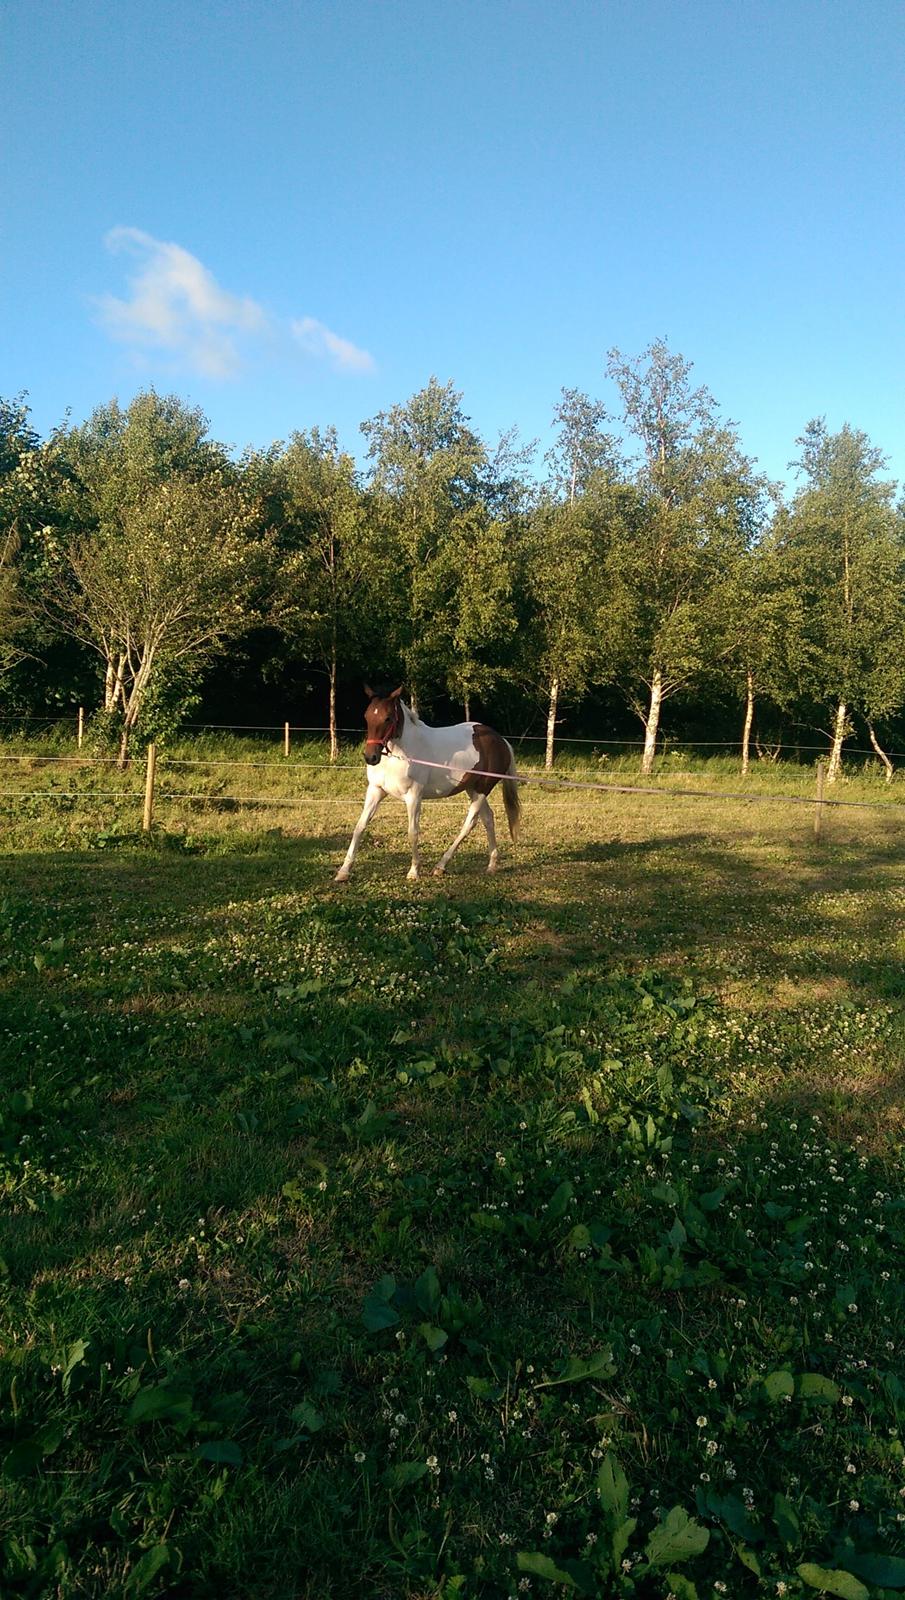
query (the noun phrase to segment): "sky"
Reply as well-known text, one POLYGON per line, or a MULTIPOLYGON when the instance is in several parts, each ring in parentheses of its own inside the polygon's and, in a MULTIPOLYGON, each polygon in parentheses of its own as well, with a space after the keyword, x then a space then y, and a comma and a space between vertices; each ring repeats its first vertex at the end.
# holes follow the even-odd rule
POLYGON ((0 33, 0 396, 26 392, 39 433, 151 386, 202 407, 215 437, 235 449, 265 445, 298 429, 336 425, 343 446, 362 458, 361 421, 408 398, 432 377, 453 381, 477 430, 492 442, 509 426, 549 447, 552 410, 565 386, 619 406, 605 367, 612 346, 633 357, 659 337, 689 360, 764 471, 782 480, 809 418, 863 428, 905 480, 905 118, 905 8, 900 0, 282 0, 31 0, 4 8, 0 33))

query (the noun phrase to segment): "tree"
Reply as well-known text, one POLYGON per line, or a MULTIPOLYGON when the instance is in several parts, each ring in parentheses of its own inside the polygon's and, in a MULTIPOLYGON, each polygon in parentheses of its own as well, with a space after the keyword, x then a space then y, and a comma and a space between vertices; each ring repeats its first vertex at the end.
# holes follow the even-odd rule
POLYGON ((549 488, 553 498, 574 505, 577 497, 586 490, 595 473, 603 471, 610 478, 617 477, 621 463, 618 442, 613 434, 604 431, 604 424, 611 419, 602 403, 591 399, 584 393, 576 389, 563 388, 553 414, 556 436, 554 445, 544 457, 550 468, 549 488))
POLYGON ((21 591, 19 563, 25 530, 23 526, 33 497, 31 485, 31 465, 39 450, 40 440, 28 422, 28 408, 21 396, 11 402, 0 400, 0 675, 6 674, 23 656, 21 642, 27 623, 27 614, 21 591))
POLYGON ((712 671, 702 686, 716 688, 726 679, 744 707, 741 747, 741 773, 747 777, 756 702, 764 697, 779 707, 787 708, 800 696, 801 684, 794 651, 789 645, 801 621, 802 599, 797 590, 789 561, 774 537, 770 533, 751 547, 742 549, 729 565, 719 586, 711 593, 711 613, 708 624, 713 642, 712 671))
POLYGON ((115 660, 117 672, 112 710, 119 715, 121 766, 128 760, 129 744, 152 688, 173 673, 191 671, 208 662, 225 640, 247 629, 253 616, 254 589, 264 578, 266 547, 258 536, 258 513, 232 485, 174 477, 143 500, 124 509, 118 524, 82 538, 72 547, 47 600, 62 627, 98 652, 107 667, 115 660))
POLYGON ((629 701, 644 726, 643 775, 651 773, 663 702, 700 679, 713 657, 715 642, 712 626, 713 601, 733 561, 753 542, 763 515, 766 486, 741 451, 734 424, 719 421, 715 401, 706 388, 690 388, 691 364, 670 351, 665 341, 656 341, 637 360, 627 361, 616 349, 610 352, 608 369, 622 396, 625 423, 638 440, 642 453, 634 476, 639 498, 634 516, 619 521, 610 543, 607 575, 608 603, 605 624, 610 650, 629 701))
POLYGON ((11 402, 0 401, 0 676, 8 672, 19 662, 35 656, 36 651, 48 640, 41 633, 37 600, 49 553, 65 527, 69 484, 59 449, 59 434, 44 442, 30 425, 28 408, 21 396, 11 402))
POLYGON ((361 491, 353 458, 340 450, 335 430, 315 430, 293 433, 288 445, 246 460, 246 480, 264 492, 269 505, 268 521, 275 535, 275 585, 273 616, 283 632, 308 654, 327 675, 330 760, 338 758, 336 701, 338 672, 362 667, 380 628, 380 563, 373 522, 361 491))
POLYGON ((532 660, 531 675, 547 696, 545 766, 552 768, 558 711, 564 698, 580 696, 601 673, 600 610, 602 604, 607 514, 612 512, 612 489, 619 470, 618 444, 602 427, 609 418, 603 406, 576 389, 564 389, 553 413, 555 443, 544 457, 550 470, 543 494, 529 521, 525 544, 526 584, 532 620, 527 633, 532 660))
POLYGON ((796 465, 805 479, 783 524, 783 545, 804 603, 795 635, 795 648, 805 670, 813 699, 829 705, 832 716, 831 748, 827 779, 834 783, 841 769, 842 748, 854 711, 863 715, 875 748, 882 757, 875 731, 876 722, 898 710, 905 700, 905 554, 902 524, 893 507, 895 483, 879 478, 887 463, 865 434, 847 424, 836 434, 830 434, 823 419, 814 419, 798 441, 803 454, 796 465))
MULTIPOLYGON (((154 390, 138 394, 125 410, 116 400, 95 410, 88 422, 61 436, 60 447, 73 481, 72 520, 77 530, 70 546, 59 547, 56 580, 50 584, 58 621, 65 616, 70 632, 75 613, 60 603, 76 568, 99 575, 102 568, 112 575, 127 568, 129 540, 142 538, 143 518, 151 528, 158 512, 165 523, 167 514, 159 492, 178 481, 184 507, 188 485, 210 482, 218 493, 237 478, 224 450, 209 438, 207 421, 200 409, 188 406, 176 396, 160 397, 154 390)), ((92 648, 101 650, 104 666, 103 708, 108 714, 125 713, 123 687, 132 675, 128 651, 134 648, 116 627, 105 627, 93 633, 92 648)))
POLYGON ((361 425, 368 442, 373 502, 383 549, 383 568, 393 575, 387 620, 415 707, 428 688, 442 683, 468 701, 473 692, 485 692, 494 679, 493 644, 510 633, 515 624, 510 603, 512 590, 506 570, 493 571, 494 558, 504 554, 504 546, 492 523, 505 518, 521 492, 519 471, 523 455, 507 434, 493 454, 472 428, 453 385, 433 379, 407 402, 361 425), (478 588, 478 571, 486 578, 484 590, 478 588))
POLYGON ((161 398, 154 391, 137 396, 124 411, 116 401, 95 411, 88 423, 60 437, 72 484, 72 532, 55 546, 44 583, 44 609, 58 627, 100 655, 104 672, 104 709, 118 724, 121 763, 127 760, 130 740, 151 698, 196 673, 226 639, 242 630, 252 613, 251 590, 261 574, 263 547, 256 510, 241 493, 236 472, 222 448, 209 439, 204 414, 173 397, 161 398))

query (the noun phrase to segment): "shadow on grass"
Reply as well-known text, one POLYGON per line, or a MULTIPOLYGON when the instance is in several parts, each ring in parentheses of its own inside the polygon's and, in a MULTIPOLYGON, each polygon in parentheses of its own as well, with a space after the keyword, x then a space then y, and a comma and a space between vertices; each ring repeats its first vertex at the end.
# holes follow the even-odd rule
MULTIPOLYGON (((582 1089, 614 1051, 644 1077, 625 1101, 633 1115, 660 1114, 658 1067, 717 1078, 728 1058, 710 1024, 727 1022, 732 1004, 684 1013, 681 981, 728 995, 758 1040, 749 1063, 770 1132, 812 1107, 838 1127, 847 1093, 869 1098, 879 1120, 893 1108, 893 1034, 870 1032, 869 1002, 898 994, 889 933, 900 872, 897 840, 825 845, 781 860, 747 841, 735 849, 700 831, 565 849, 557 862, 530 848, 489 881, 475 852, 444 879, 406 885, 402 843, 374 843, 347 887, 329 881, 346 837, 258 839, 185 855, 163 847, 6 858, 2 870, 0 1009, 10 1202, 0 1235, 8 1275, 5 1337, 17 1347, 19 1406, 34 1428, 59 1399, 58 1368, 80 1340, 92 1347, 65 1392, 81 1419, 77 1461, 91 1463, 97 1509, 56 1508, 66 1472, 33 1480, 39 1522, 86 1556, 78 1594, 120 1593, 96 1553, 125 1550, 139 1529, 146 1549, 165 1526, 193 1562, 162 1592, 318 1596, 429 1594, 441 1536, 421 1547, 418 1517, 396 1536, 397 1495, 375 1476, 363 1494, 354 1456, 387 1448, 380 1384, 413 1384, 409 1416, 472 1403, 463 1375, 481 1382, 530 1355, 548 1369, 626 1324, 670 1313, 674 1298, 657 1282, 599 1275, 588 1290, 572 1248, 543 1243, 543 1213, 563 1182, 611 1207, 617 1236, 637 1227, 634 1169, 605 1125, 576 1125, 582 1089), (453 1336, 449 1366, 433 1363, 414 1311, 403 1350, 388 1323, 367 1340, 360 1320, 364 1296, 383 1275, 411 1285, 428 1265, 462 1285, 472 1318, 453 1336), (239 1439, 248 1463, 236 1483, 214 1494, 214 1465, 193 1457, 182 1434, 126 1426, 132 1368, 148 1384, 191 1395, 206 1441, 239 1439), (493 1232, 507 1173, 522 1163, 541 1246, 493 1232), (493 1197, 484 1232, 474 1212, 493 1197)), ((719 1289, 690 1289, 680 1308, 683 1336, 709 1338, 719 1289)), ((758 1164, 748 1088, 720 1130, 758 1164)), ((454 1549, 481 1508, 482 1481, 449 1523, 454 1549)), ((745 1272, 737 1257, 721 1267, 735 1291, 745 1272)), ((690 1130, 677 1121, 676 1151, 691 1150, 690 1130)), ((507 1490, 514 1511, 525 1489, 516 1475, 507 1490)), ((26 1529, 27 1494, 15 1509, 26 1529)))

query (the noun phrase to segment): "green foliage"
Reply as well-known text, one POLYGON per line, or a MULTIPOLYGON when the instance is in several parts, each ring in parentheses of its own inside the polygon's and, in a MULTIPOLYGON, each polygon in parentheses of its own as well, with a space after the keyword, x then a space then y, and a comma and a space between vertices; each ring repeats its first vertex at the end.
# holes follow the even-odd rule
POLYGON ((799 674, 814 700, 835 709, 840 702, 862 713, 869 723, 888 716, 900 707, 905 696, 905 660, 901 646, 901 619, 905 598, 905 544, 901 519, 893 509, 894 484, 879 477, 886 463, 863 433, 846 425, 836 435, 829 434, 823 421, 814 421, 800 440, 805 482, 779 526, 779 546, 801 603, 789 625, 793 652, 799 662, 799 674))
MULTIPOLYGON (((903 1469, 901 1117, 889 1089, 905 1035, 900 976, 887 929, 899 894, 899 839, 887 831, 838 837, 824 868, 781 821, 745 834, 739 805, 729 837, 713 806, 696 814, 708 846, 668 834, 667 799, 645 814, 614 796, 603 835, 597 801, 551 801, 549 817, 537 805, 519 873, 488 884, 468 867, 440 887, 402 885, 379 855, 349 898, 325 894, 335 823, 283 837, 252 821, 202 812, 181 849, 137 845, 134 832, 99 858, 91 822, 11 817, 0 924, 0 1462, 3 1594, 255 1595, 508 1597, 529 1591, 658 1600, 728 1594, 903 1592, 903 1469)), ((254 781, 318 782, 276 752, 254 781)), ((207 738, 179 753, 210 762, 214 787, 224 746, 207 738)))
POLYGON ((621 404, 622 437, 604 404, 575 389, 561 390, 545 482, 537 482, 533 445, 521 446, 513 429, 492 446, 475 428, 453 383, 432 379, 409 399, 364 422, 367 468, 361 472, 332 429, 314 427, 236 460, 210 437, 204 414, 177 397, 148 392, 100 406, 82 426, 63 425, 43 442, 32 427, 24 399, 0 402, 0 677, 6 706, 39 713, 82 704, 117 728, 123 758, 131 739, 169 738, 200 696, 229 693, 244 676, 294 695, 326 679, 332 755, 336 757, 342 702, 361 679, 402 681, 417 703, 445 698, 510 726, 545 707, 549 732, 595 690, 620 698, 644 722, 648 773, 666 701, 697 717, 744 698, 748 726, 756 701, 766 718, 819 724, 830 705, 841 738, 862 718, 877 752, 875 724, 887 735, 905 703, 905 656, 900 647, 905 570, 902 520, 879 453, 858 429, 811 422, 800 440, 803 484, 788 506, 755 468, 706 386, 693 386, 691 363, 660 338, 632 360, 611 350, 606 373, 621 404))

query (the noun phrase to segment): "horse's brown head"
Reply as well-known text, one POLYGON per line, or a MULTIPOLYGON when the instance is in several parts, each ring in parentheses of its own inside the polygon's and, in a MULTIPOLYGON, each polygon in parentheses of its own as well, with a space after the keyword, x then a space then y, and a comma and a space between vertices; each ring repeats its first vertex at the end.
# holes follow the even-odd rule
POLYGON ((401 703, 402 685, 386 695, 378 695, 365 684, 365 691, 369 698, 369 703, 365 713, 365 721, 367 732, 365 742, 365 762, 370 765, 377 765, 387 750, 388 743, 401 732, 405 720, 401 703))

